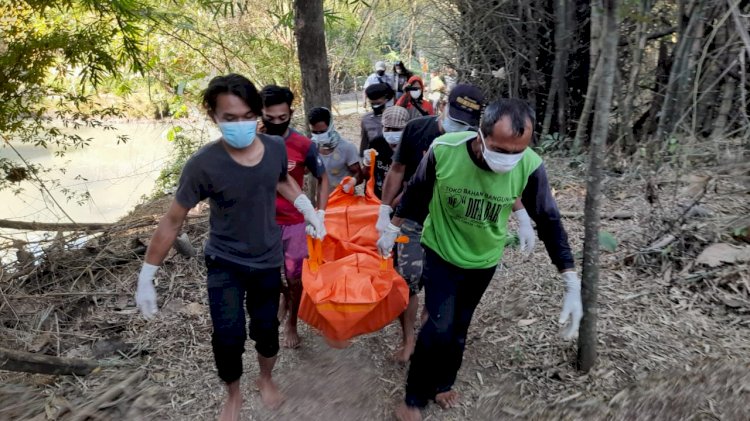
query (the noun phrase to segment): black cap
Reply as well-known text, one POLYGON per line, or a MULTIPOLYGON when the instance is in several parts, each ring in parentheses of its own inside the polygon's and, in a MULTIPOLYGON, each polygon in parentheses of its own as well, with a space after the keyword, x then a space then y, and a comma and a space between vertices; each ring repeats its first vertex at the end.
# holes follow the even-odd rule
POLYGON ((452 119, 470 125, 468 126, 477 127, 479 123, 483 107, 484 100, 484 96, 480 89, 472 85, 462 84, 458 84, 451 90, 448 101, 449 105, 448 116, 452 119))

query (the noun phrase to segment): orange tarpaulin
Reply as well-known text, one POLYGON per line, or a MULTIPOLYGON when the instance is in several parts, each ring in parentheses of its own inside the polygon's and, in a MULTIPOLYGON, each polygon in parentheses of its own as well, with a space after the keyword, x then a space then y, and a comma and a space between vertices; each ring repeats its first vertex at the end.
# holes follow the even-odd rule
POLYGON ((379 255, 376 245, 378 234, 375 228, 380 202, 374 194, 374 178, 371 173, 364 196, 344 192, 341 186, 337 187, 329 198, 325 219, 327 235, 322 242, 308 238, 309 258, 305 260, 302 277, 303 292, 299 313, 300 318, 320 331, 326 338, 343 341, 359 335, 379 330, 396 318, 407 308, 409 291, 406 282, 394 269, 392 258, 384 259, 379 255))

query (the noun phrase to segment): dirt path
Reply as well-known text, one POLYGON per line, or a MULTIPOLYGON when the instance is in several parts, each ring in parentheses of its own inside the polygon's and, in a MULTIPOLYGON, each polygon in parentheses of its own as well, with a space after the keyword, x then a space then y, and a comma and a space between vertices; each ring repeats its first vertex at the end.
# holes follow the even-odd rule
MULTIPOLYGON (((661 260, 651 272, 643 270, 649 259, 634 265, 628 260, 650 258, 639 250, 647 233, 650 208, 643 203, 643 183, 614 179, 605 184, 604 214, 625 211, 633 214, 628 220, 603 220, 603 229, 616 234, 619 244, 615 253, 603 253, 599 317, 599 361, 590 374, 582 375, 573 366, 577 344, 559 339, 557 321, 564 288, 540 241, 529 258, 512 249, 507 250, 502 264, 481 302, 469 332, 465 357, 455 388, 463 395, 461 407, 443 412, 433 404, 423 413, 428 420, 569 419, 750 419, 750 407, 746 404, 750 390, 750 315, 736 298, 730 305, 703 303, 704 294, 691 292, 702 281, 711 292, 726 293, 712 279, 750 284, 747 265, 731 266, 710 270, 686 264, 679 274, 661 260)), ((110 276, 86 288, 105 292, 117 291, 123 294, 76 301, 76 314, 62 340, 62 356, 93 357, 119 365, 82 378, 0 373, 0 419, 28 419, 17 414, 55 414, 61 408, 81 408, 137 369, 146 375, 119 400, 99 408, 105 419, 211 420, 217 416, 225 392, 215 372, 210 343, 210 327, 205 286, 205 268, 201 260, 171 256, 158 275, 161 311, 156 321, 144 322, 133 306, 132 295, 139 262, 111 270, 110 276), (116 343, 115 338, 129 345, 124 350, 109 350, 101 344, 116 343)), ((402 399, 406 368, 388 359, 399 340, 399 327, 394 323, 377 333, 358 338, 347 350, 332 350, 302 322, 303 348, 281 351, 275 375, 288 399, 279 411, 271 412, 261 407, 252 379, 258 374, 251 341, 245 355, 243 420, 327 420, 333 419, 392 420, 392 408, 402 399)), ((584 192, 579 171, 570 168, 568 160, 548 160, 548 169, 560 208, 566 212, 582 212, 584 192)), ((705 207, 721 220, 748 213, 747 201, 726 202, 707 198, 705 207)), ((581 250, 583 233, 580 219, 564 219, 573 250, 581 250)), ((13 300, 18 319, 44 314, 46 303, 41 307, 13 300)), ((188 228, 195 245, 201 243, 206 231, 205 223, 195 219, 188 228)), ((40 335, 29 334, 27 339, 15 338, 17 346, 25 350, 35 346, 40 335)), ((161 201, 140 212, 160 214, 168 202, 161 201)), ((150 230, 134 233, 147 240, 150 230)), ((672 259, 688 259, 685 251, 672 259)), ((738 289, 737 298, 749 292, 738 289)))

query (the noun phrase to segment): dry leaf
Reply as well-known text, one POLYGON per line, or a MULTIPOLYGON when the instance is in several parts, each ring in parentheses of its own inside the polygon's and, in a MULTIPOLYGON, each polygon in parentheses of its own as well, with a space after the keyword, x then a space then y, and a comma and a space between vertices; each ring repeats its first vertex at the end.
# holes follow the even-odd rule
POLYGON ((200 315, 204 313, 204 309, 202 305, 200 303, 194 302, 190 302, 192 303, 187 304, 181 311, 187 315, 196 316, 200 315))
POLYGON ((700 175, 690 175, 687 180, 689 184, 683 191, 683 194, 690 196, 696 196, 702 192, 707 184, 711 178, 710 176, 700 175))
POLYGON ((537 318, 533 318, 531 319, 526 319, 518 320, 520 321, 516 324, 520 327, 524 327, 529 326, 538 321, 538 319, 537 318))
POLYGON ((696 263, 703 264, 713 267, 717 267, 724 263, 728 263, 730 264, 750 261, 750 246, 737 247, 726 243, 716 243, 706 248, 696 259, 696 263))

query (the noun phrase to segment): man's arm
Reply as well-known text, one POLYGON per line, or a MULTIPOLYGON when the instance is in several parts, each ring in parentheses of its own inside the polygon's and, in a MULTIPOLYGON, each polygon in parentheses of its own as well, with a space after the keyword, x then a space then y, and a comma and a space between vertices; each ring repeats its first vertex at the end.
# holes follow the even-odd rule
POLYGON ((361 183, 365 178, 364 176, 364 172, 359 162, 356 162, 356 163, 349 165, 348 168, 354 175, 356 182, 357 185, 361 183))
POLYGON ((325 171, 321 176, 317 178, 318 184, 318 209, 325 210, 327 206, 330 188, 328 177, 325 171))
POLYGON ((184 221, 189 210, 181 205, 175 200, 173 200, 167 212, 161 219, 151 239, 146 253, 145 262, 155 266, 160 266, 171 248, 184 221))
POLYGON ((416 172, 407 185, 401 197, 401 201, 397 207, 393 216, 390 221, 385 220, 384 226, 380 229, 380 236, 376 244, 379 252, 382 256, 387 257, 390 253, 400 232, 400 228, 403 223, 404 219, 420 220, 420 215, 425 215, 433 194, 433 190, 436 178, 436 164, 434 154, 431 148, 428 153, 424 156, 419 165, 416 172))
POLYGON ((404 179, 406 167, 405 165, 399 162, 393 161, 385 177, 382 188, 382 193, 381 197, 383 203, 388 204, 392 203, 397 195, 402 191, 402 184, 404 179))
POLYGON ((361 142, 360 140, 359 156, 363 158, 364 152, 365 150, 369 148, 370 140, 365 126, 364 119, 361 123, 361 132, 360 136, 361 142))
POLYGON ((552 262, 560 272, 575 271, 574 259, 568 241, 568 237, 563 226, 557 205, 552 195, 544 165, 542 164, 529 178, 525 189, 522 195, 522 202, 531 218, 536 222, 538 234, 544 243, 552 262))
POLYGON ((300 187, 296 181, 287 173, 277 184, 277 192, 284 198, 289 202, 294 204, 296 199, 303 193, 300 187))
POLYGON ((360 157, 356 148, 352 143, 347 142, 345 146, 346 149, 341 151, 345 154, 348 169, 353 173, 356 180, 356 184, 361 183, 364 179, 363 170, 360 164, 360 157))
POLYGON ((399 204, 392 219, 393 225, 400 226, 404 219, 418 220, 420 216, 425 214, 432 198, 436 179, 436 162, 433 150, 431 148, 421 161, 414 175, 409 181, 404 191, 399 204))
POLYGON ((322 210, 326 209, 329 191, 329 181, 326 173, 324 164, 321 159, 318 152, 317 146, 313 143, 309 148, 305 160, 306 170, 312 174, 317 180, 318 205, 318 209, 322 210))

